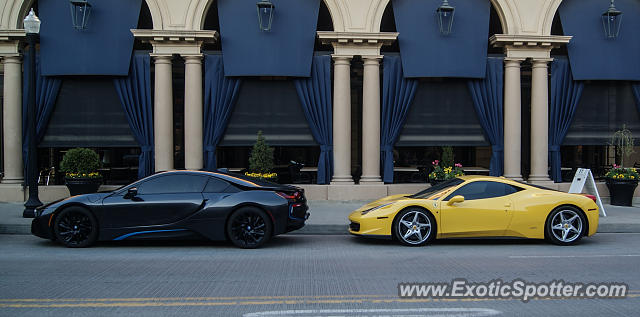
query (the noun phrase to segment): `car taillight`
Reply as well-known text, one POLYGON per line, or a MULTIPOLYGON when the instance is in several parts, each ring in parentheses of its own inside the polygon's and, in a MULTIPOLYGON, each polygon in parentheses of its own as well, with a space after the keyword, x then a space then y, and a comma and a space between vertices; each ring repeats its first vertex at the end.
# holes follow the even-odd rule
POLYGON ((587 194, 585 194, 583 195, 591 199, 595 202, 596 202, 596 196, 587 194))
POLYGON ((301 195, 301 193, 299 192, 295 192, 292 194, 290 194, 282 192, 276 192, 277 194, 278 195, 288 200, 294 201, 300 199, 301 195))

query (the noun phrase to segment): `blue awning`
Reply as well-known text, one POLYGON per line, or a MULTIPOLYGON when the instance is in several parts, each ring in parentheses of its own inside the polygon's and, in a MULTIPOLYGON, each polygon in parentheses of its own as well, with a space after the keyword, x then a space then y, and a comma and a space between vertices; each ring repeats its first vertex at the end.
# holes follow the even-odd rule
POLYGON ((450 5, 455 7, 454 21, 451 34, 445 36, 440 34, 436 10, 443 0, 393 0, 392 3, 395 17, 396 27, 399 33, 398 38, 403 65, 404 77, 446 77, 485 78, 489 27, 490 5, 489 0, 449 0, 450 5))
POLYGON ((133 48, 134 38, 130 30, 137 27, 142 0, 125 0, 91 1, 92 8, 87 29, 83 30, 74 29, 72 25, 69 0, 40 0, 38 3, 41 22, 40 43, 40 53, 42 65, 42 72, 43 76, 66 75, 112 75, 127 76, 133 48))
POLYGON ((617 9, 623 12, 619 37, 612 39, 605 38, 601 16, 609 6, 609 1, 595 0, 564 0, 559 8, 559 12, 563 28, 564 34, 574 36, 567 47, 574 80, 640 80, 640 2, 636 0, 618 0, 614 2, 617 9))
POLYGON ((256 5, 257 0, 218 0, 218 9, 222 47, 224 58, 224 68, 226 76, 286 76, 309 77, 316 34, 316 29, 320 0, 273 0, 275 7, 271 32, 264 32, 259 29, 258 24, 256 5))

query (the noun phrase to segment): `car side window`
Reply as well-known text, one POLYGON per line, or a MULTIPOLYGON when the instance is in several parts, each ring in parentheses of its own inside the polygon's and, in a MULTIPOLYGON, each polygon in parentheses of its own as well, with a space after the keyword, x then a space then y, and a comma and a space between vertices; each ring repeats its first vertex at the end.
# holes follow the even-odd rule
POLYGON ((221 180, 214 177, 209 177, 208 183, 205 187, 204 192, 209 193, 223 193, 228 186, 231 186, 225 181, 221 180))
POLYGON ((203 176, 183 174, 176 174, 174 175, 166 175, 153 178, 140 184, 138 188, 138 194, 151 194, 174 193, 201 193, 207 180, 207 177, 203 176))
POLYGON ((477 182, 472 182, 461 187, 446 197, 445 201, 447 201, 453 197, 459 195, 463 196, 467 200, 472 200, 492 198, 510 195, 522 189, 501 182, 483 181, 475 181, 477 182))

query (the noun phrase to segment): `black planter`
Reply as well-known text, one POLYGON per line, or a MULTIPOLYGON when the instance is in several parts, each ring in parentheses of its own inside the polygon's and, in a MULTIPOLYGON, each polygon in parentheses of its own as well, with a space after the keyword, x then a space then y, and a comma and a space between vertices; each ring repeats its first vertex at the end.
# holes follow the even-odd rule
POLYGON ((434 186, 438 184, 446 181, 447 180, 433 179, 429 179, 429 184, 430 182, 431 186, 434 186))
POLYGON ((611 200, 610 204, 620 206, 632 206, 632 203, 635 190, 638 184, 638 180, 619 180, 607 178, 606 183, 610 193, 611 200))
POLYGON ((95 193, 98 191, 99 187, 102 183, 102 178, 70 178, 66 177, 65 180, 65 184, 69 190, 71 195, 72 196, 91 193, 95 193))

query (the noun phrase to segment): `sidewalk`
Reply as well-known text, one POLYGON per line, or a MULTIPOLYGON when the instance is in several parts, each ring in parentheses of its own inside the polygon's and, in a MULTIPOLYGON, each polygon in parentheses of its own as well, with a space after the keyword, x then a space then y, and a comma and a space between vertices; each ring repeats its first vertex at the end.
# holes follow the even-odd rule
MULTIPOLYGON (((348 222, 347 217, 354 210, 366 203, 366 201, 321 201, 309 201, 310 211, 310 216, 305 227, 297 231, 291 232, 294 234, 323 235, 348 234, 347 230, 348 222)), ((600 217, 600 222, 598 230, 599 233, 640 233, 640 203, 632 207, 625 207, 615 206, 604 204, 608 217, 600 217)), ((31 219, 22 218, 23 205, 19 203, 0 203, 0 234, 30 234, 31 219)))

